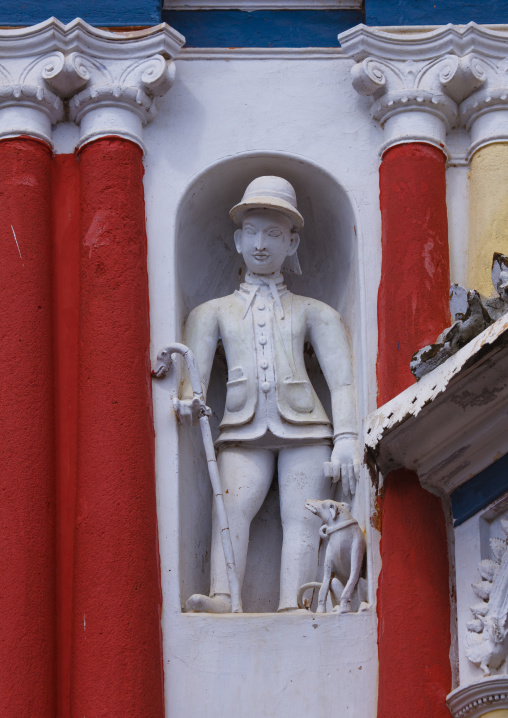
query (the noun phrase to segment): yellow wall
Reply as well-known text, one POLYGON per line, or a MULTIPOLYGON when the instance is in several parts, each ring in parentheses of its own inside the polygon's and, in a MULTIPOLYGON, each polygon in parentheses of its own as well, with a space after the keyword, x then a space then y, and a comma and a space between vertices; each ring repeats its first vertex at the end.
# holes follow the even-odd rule
MULTIPOLYGON (((508 142, 491 144, 479 149, 472 157, 470 175, 469 243, 468 274, 468 288, 476 289, 485 296, 490 296, 493 291, 491 276, 492 255, 496 251, 508 255, 508 142)), ((503 718, 500 714, 495 718, 503 718)))

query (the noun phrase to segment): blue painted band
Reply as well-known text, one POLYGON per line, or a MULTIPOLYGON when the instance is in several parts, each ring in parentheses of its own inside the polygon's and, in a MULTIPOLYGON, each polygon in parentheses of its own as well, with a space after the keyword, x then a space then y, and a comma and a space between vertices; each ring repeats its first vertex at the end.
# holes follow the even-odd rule
POLYGON ((508 4, 507 0, 454 0, 366 0, 365 5, 366 16, 365 24, 373 26, 408 25, 440 25, 449 23, 458 24, 466 24, 471 21, 487 24, 508 23, 508 4))
POLYGON ((44 21, 53 15, 66 24, 79 16, 90 24, 102 27, 117 27, 150 26, 161 23, 161 0, 100 0, 50 0, 24 0, 20 4, 19 0, 0 0, 0 26, 28 26, 44 21))
POLYGON ((451 501, 454 520, 454 526, 459 526, 506 492, 508 491, 508 453, 469 481, 461 485, 451 493, 451 501))
POLYGON ((304 10, 288 11, 266 11, 246 12, 235 10, 207 10, 185 11, 162 11, 162 19, 186 37, 186 47, 338 47, 337 34, 365 20, 362 12, 352 10, 310 11, 304 10))

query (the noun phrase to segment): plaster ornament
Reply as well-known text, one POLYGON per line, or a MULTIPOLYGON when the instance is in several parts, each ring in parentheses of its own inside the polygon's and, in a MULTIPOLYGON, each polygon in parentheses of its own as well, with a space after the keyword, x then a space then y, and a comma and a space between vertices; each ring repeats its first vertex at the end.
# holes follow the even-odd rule
MULTIPOLYGON (((465 638, 465 650, 467 658, 482 669, 484 676, 489 676, 492 669, 499 669, 508 656, 508 543, 506 539, 491 538, 490 543, 493 559, 482 560, 477 566, 482 580, 472 584, 473 590, 481 601, 470 608, 475 618, 467 623, 468 632, 465 638)), ((501 520, 500 524, 506 536, 508 536, 508 520, 501 520)))
MULTIPOLYGON (((242 226, 234 234, 236 249, 243 256, 247 269, 245 280, 233 294, 203 303, 191 312, 185 326, 184 341, 197 358, 205 397, 218 341, 222 340, 228 367, 225 409, 216 443, 218 468, 221 478, 240 586, 244 577, 251 524, 269 490, 276 467, 278 472, 283 536, 281 563, 279 611, 296 610, 297 589, 315 576, 319 539, 316 525, 303 505, 309 493, 324 499, 332 495, 332 483, 341 480, 344 495, 354 494, 360 466, 353 373, 347 334, 338 312, 320 301, 291 294, 280 271, 285 261, 296 253, 300 239, 297 231, 303 224, 292 185, 280 177, 260 177, 249 185, 242 200, 231 211, 232 218, 242 226), (304 362, 304 342, 311 342, 330 390, 332 407, 332 422, 327 415, 307 375, 304 362)), ((195 594, 185 604, 188 611, 221 612, 232 610, 216 508, 212 517, 211 577, 210 596, 195 594)), ((199 419, 189 378, 185 376, 175 411, 182 424, 192 425, 199 419)))
POLYGON ((320 537, 327 542, 324 563, 324 574, 322 583, 312 582, 302 585, 298 592, 297 601, 299 608, 307 607, 303 597, 306 591, 313 588, 319 588, 317 613, 325 613, 328 594, 331 593, 333 612, 348 613, 353 609, 351 605, 353 594, 359 583, 363 560, 366 548, 365 536, 358 523, 350 512, 350 504, 328 500, 308 499, 304 506, 324 522, 319 531, 320 537))
POLYGON ((400 142, 426 142, 446 151, 446 135, 451 128, 464 127, 472 133, 468 157, 481 146, 490 142, 506 140, 508 121, 505 116, 508 99, 506 34, 472 22, 465 25, 448 25, 424 32, 393 28, 389 31, 359 25, 340 34, 339 41, 346 55, 353 58, 357 63, 352 70, 354 87, 360 94, 373 96, 372 115, 384 127, 386 139, 381 148, 381 152, 400 142))
POLYGON ((411 372, 418 379, 431 371, 445 361, 508 311, 508 257, 496 252, 493 257, 492 270, 492 280, 494 289, 498 296, 487 298, 482 297, 476 290, 468 290, 457 284, 452 284, 450 288, 450 312, 454 318, 454 323, 440 334, 435 343, 424 347, 414 354, 410 363, 411 372))
POLYGON ((64 119, 68 108, 71 118, 82 124, 80 145, 95 137, 116 134, 141 144, 141 128, 155 115, 154 97, 163 95, 173 83, 175 72, 173 60, 184 42, 184 37, 163 23, 153 28, 126 33, 114 33, 95 28, 78 18, 65 25, 53 17, 32 27, 0 31, 0 138, 26 134, 51 143, 51 126, 64 119))

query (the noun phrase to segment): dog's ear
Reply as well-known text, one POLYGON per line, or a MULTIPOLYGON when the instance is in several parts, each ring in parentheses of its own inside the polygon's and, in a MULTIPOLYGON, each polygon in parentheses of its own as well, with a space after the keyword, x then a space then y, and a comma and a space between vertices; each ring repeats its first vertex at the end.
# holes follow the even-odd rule
POLYGON ((344 502, 343 505, 348 512, 351 512, 351 505, 347 503, 344 502))
POLYGON ((329 505, 329 509, 331 516, 331 517, 333 521, 336 517, 338 512, 338 508, 336 504, 334 502, 330 502, 329 505))

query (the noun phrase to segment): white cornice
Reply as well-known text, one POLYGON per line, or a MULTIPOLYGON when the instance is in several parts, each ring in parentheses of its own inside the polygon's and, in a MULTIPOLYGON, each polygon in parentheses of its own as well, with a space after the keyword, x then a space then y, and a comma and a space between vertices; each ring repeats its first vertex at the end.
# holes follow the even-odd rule
POLYGON ((392 27, 370 27, 360 24, 339 34, 338 39, 346 54, 357 62, 371 55, 393 60, 405 61, 409 59, 418 60, 426 60, 440 57, 447 54, 462 56, 472 52, 477 52, 490 57, 501 59, 507 55, 504 49, 508 40, 508 25, 479 25, 471 21, 468 25, 418 26, 392 27))
POLYGON ((182 48, 176 61, 211 60, 304 60, 341 60, 349 62, 349 58, 345 56, 341 48, 314 48, 310 47, 300 48, 268 48, 182 48))
POLYGON ((79 17, 67 24, 62 23, 54 16, 43 22, 29 27, 14 29, 0 29, 0 57, 23 57, 42 54, 58 50, 64 53, 79 52, 86 52, 106 60, 124 58, 128 55, 132 59, 139 58, 158 53, 169 59, 175 58, 185 41, 183 36, 165 23, 138 31, 112 32, 93 27, 79 17))
POLYGON ((423 485, 446 494, 487 467, 503 454, 508 453, 508 382, 508 315, 505 315, 436 369, 423 376, 421 380, 369 415, 365 428, 365 443, 367 450, 383 475, 396 468, 405 467, 416 471, 423 485))
POLYGON ((496 676, 485 678, 474 684, 458 688, 451 692, 447 698, 447 704, 451 713, 454 718, 480 718, 491 711, 508 709, 508 678, 496 676))

